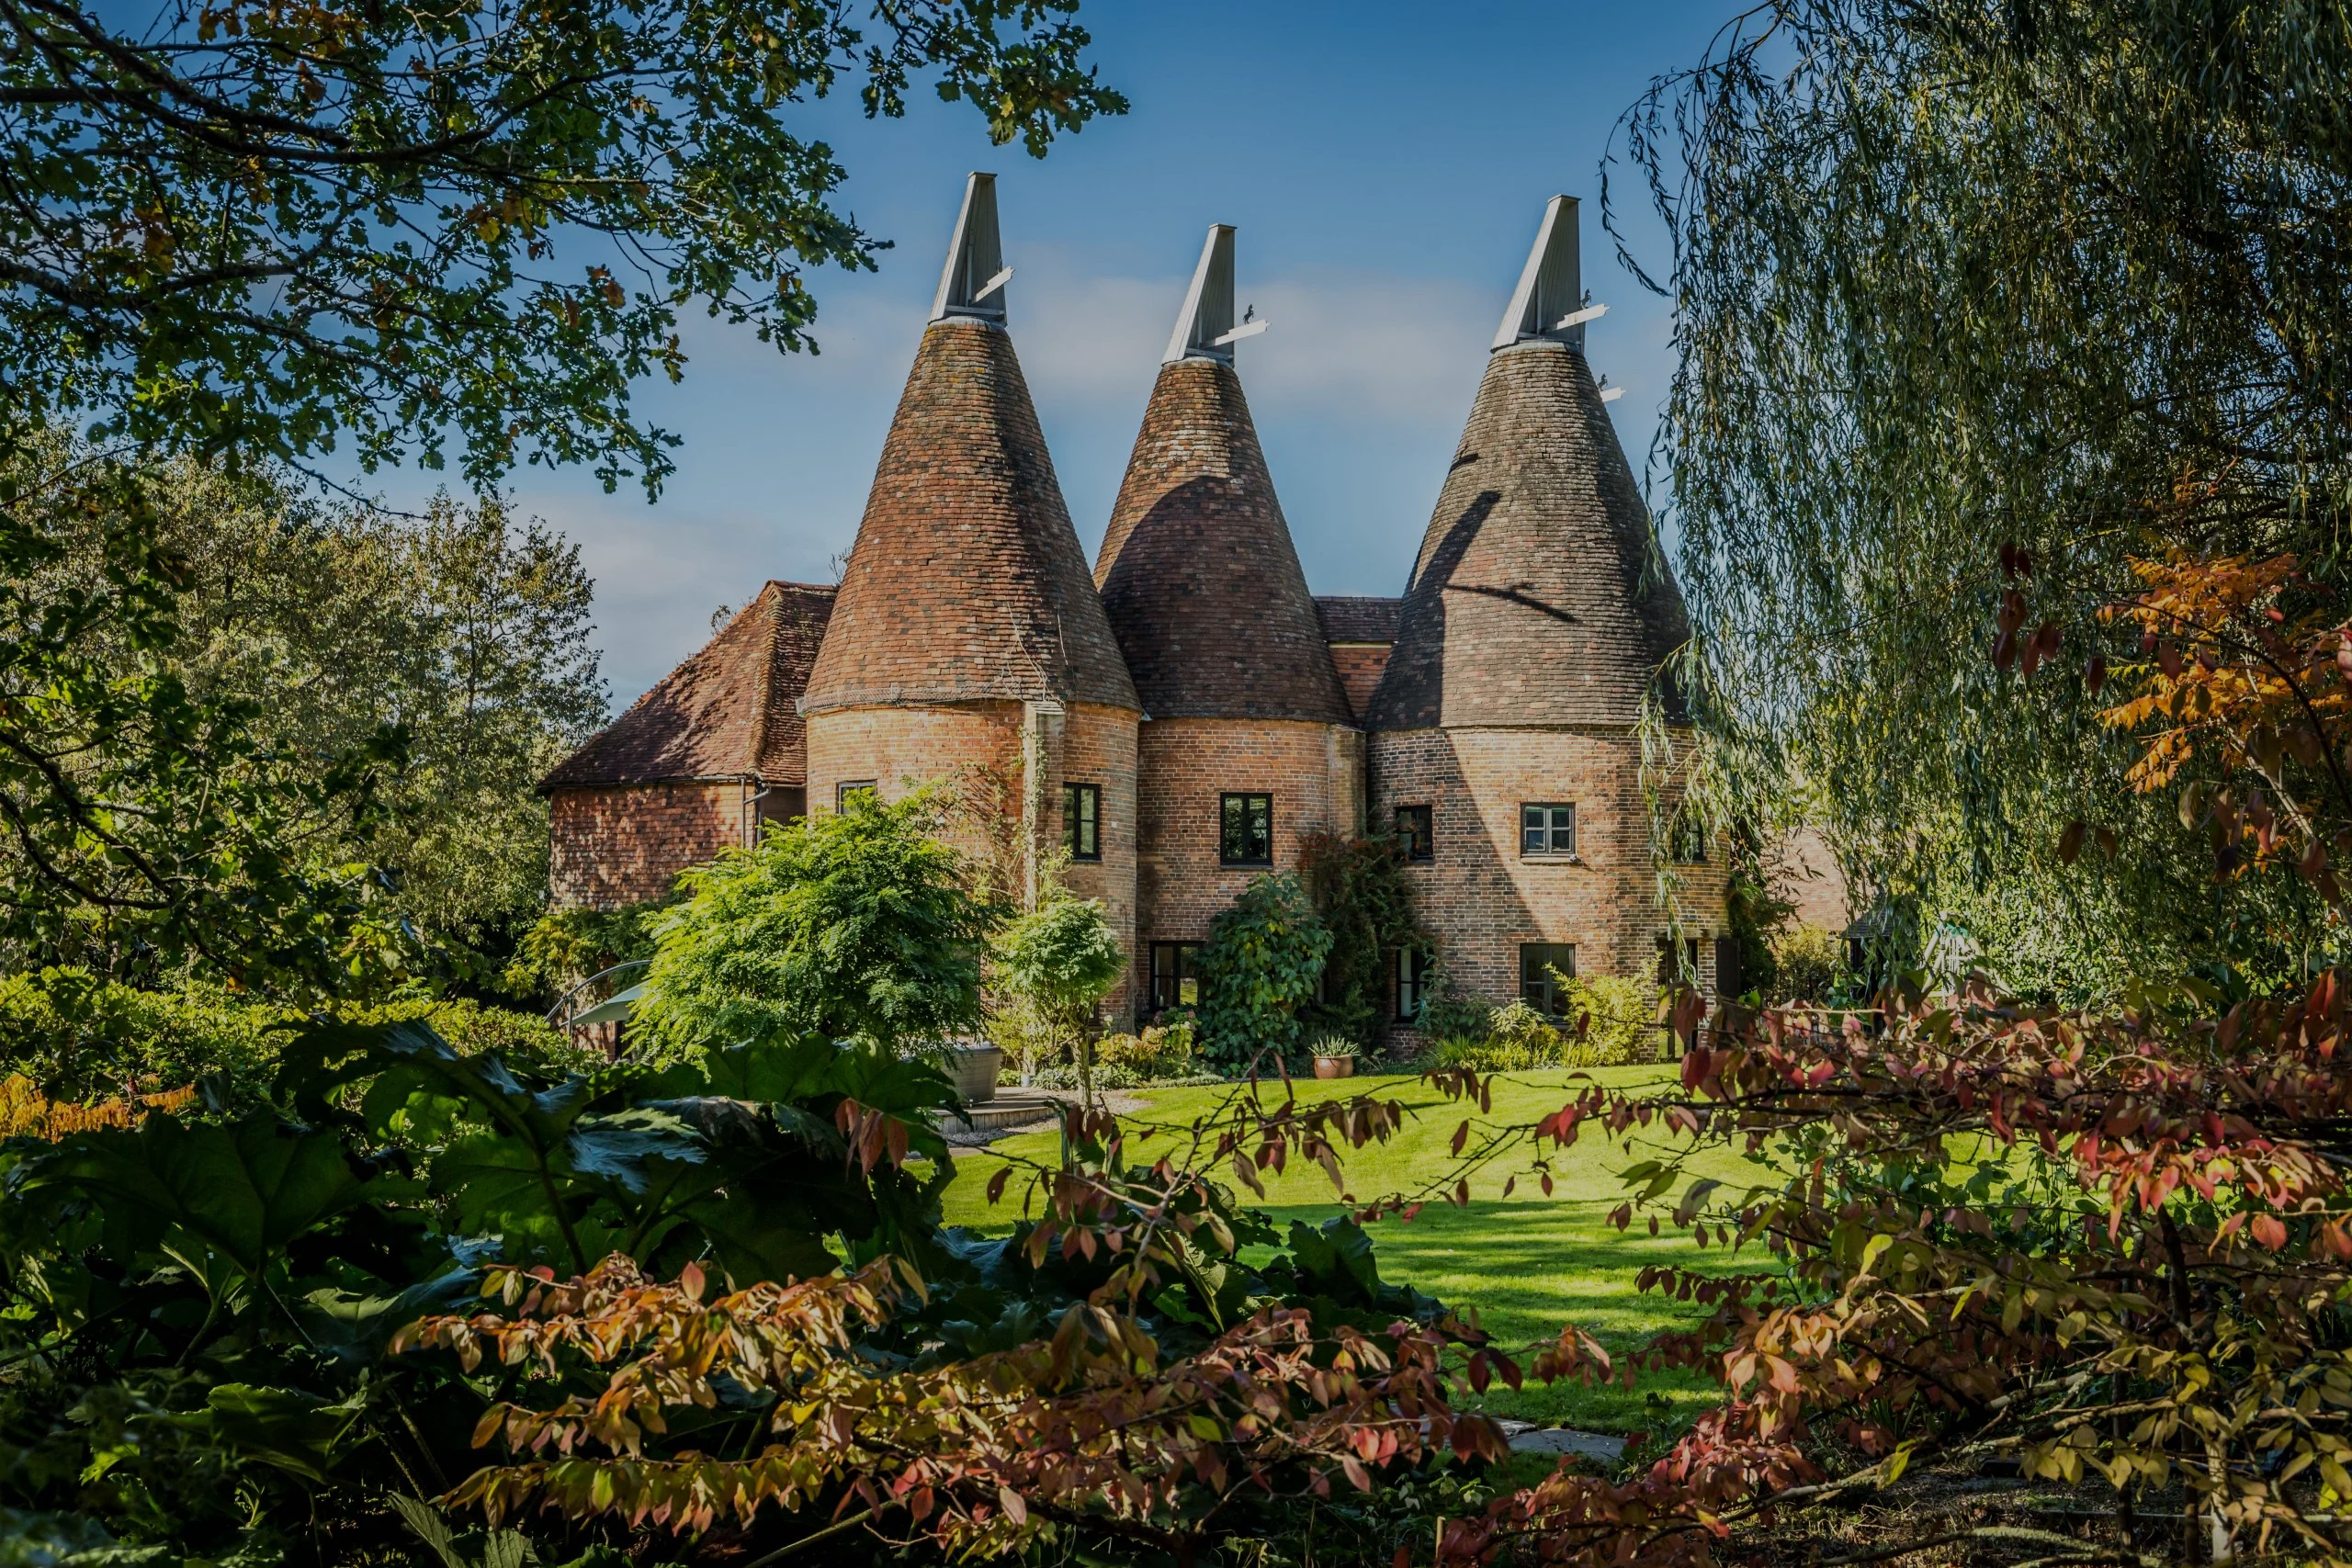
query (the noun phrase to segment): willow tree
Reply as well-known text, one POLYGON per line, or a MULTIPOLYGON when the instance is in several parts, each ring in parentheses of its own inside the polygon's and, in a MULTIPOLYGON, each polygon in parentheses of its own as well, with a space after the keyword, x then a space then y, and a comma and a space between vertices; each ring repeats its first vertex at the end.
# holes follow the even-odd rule
POLYGON ((2345 333, 2352 298, 2352 16, 2328 0, 1771 0, 1725 28, 1700 67, 1657 82, 1623 121, 1624 143, 1671 231, 1679 361, 1658 449, 1674 497, 1699 682, 1731 765, 1826 822, 1873 892, 1898 908, 1961 904, 2021 930, 2072 929, 2083 941, 2052 972, 2132 952, 2142 964, 2286 947, 2309 931, 2317 903, 2288 886, 2240 882, 2215 899, 2211 855, 2186 838, 2167 801, 2121 804, 2135 742, 2100 722, 2102 674, 2143 658, 2136 638, 2100 645, 2098 608, 2133 594, 2132 560, 2294 556, 2301 594, 2326 597, 2343 587, 2352 463, 2345 333), (2075 818, 2105 828, 2077 862, 2063 829, 2075 818))

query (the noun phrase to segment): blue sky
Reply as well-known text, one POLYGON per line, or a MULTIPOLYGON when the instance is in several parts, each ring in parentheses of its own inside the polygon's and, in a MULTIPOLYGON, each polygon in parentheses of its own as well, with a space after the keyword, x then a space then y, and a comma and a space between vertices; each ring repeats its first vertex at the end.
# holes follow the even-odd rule
MULTIPOLYGON (((1092 558, 1192 265, 1209 222, 1238 224, 1238 295, 1273 324, 1240 347, 1240 371, 1309 582, 1317 592, 1399 592, 1544 198, 1557 191, 1585 198, 1585 285, 1612 310, 1588 336, 1593 366, 1628 391, 1611 410, 1638 473, 1669 373, 1667 310, 1621 269, 1599 223, 1600 164, 1616 118, 1657 73, 1695 62, 1737 0, 1648 0, 1645 5, 1090 0, 1083 12, 1105 80, 1129 95, 1132 111, 1058 143, 1044 162, 989 143, 976 112, 920 97, 905 120, 864 122, 850 101, 812 106, 805 122, 831 141, 851 175, 841 201, 867 228, 896 242, 876 275, 814 274, 820 356, 781 356, 749 334, 695 319, 684 385, 644 388, 639 410, 684 437, 677 473, 655 505, 635 491, 605 496, 588 475, 525 470, 514 481, 517 502, 577 539, 598 586, 597 633, 617 709, 707 638, 715 609, 742 604, 766 577, 827 581, 854 536, 876 459, 928 309, 967 170, 998 172, 1012 328, 1077 528, 1092 558)), ((1623 164, 1613 191, 1654 273, 1663 265, 1660 236, 1623 164)), ((431 482, 411 470, 374 481, 396 499, 431 482)))

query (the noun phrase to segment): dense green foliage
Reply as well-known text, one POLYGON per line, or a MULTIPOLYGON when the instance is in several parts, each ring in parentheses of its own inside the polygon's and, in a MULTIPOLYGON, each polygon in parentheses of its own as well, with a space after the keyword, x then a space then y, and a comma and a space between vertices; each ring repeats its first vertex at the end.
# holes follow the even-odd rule
POLYGON ((1099 1005, 1127 972, 1127 958, 1099 902, 1055 897, 1005 926, 994 942, 994 977, 997 985, 1035 1014, 1052 1039, 1073 1049, 1082 1095, 1091 1105, 1095 1091, 1092 1028, 1099 1005))
POLYGON ((657 947, 633 1024, 662 1050, 682 1054, 782 1029, 867 1040, 888 1048, 976 1033, 980 1021, 980 958, 997 911, 972 895, 960 856, 932 835, 938 823, 933 798, 920 794, 888 804, 861 794, 841 809, 768 829, 756 848, 733 848, 681 879, 689 896, 655 924, 657 947))
POLYGON ((404 738, 390 728, 357 736, 337 753, 273 745, 263 705, 252 694, 199 690, 188 671, 180 616, 187 568, 164 541, 154 476, 131 464, 51 441, 0 455, 0 953, 17 966, 65 960, 121 978, 167 985, 189 966, 257 991, 311 998, 365 987, 419 961, 416 944, 377 877, 333 849, 372 833, 382 813, 381 791, 403 761, 404 738))
POLYGON ((1343 1035, 1365 1049, 1374 1045, 1389 1017, 1395 993, 1396 956, 1403 952, 1431 953, 1436 944, 1419 927, 1403 856, 1394 839, 1381 837, 1349 840, 1317 833, 1303 845, 1300 874, 1321 923, 1331 938, 1319 994, 1305 1011, 1307 1027, 1343 1035))
POLYGON ((910 1145, 944 1156, 920 1119, 950 1094, 931 1068, 804 1036, 711 1053, 705 1066, 546 1077, 456 1052, 425 1027, 315 1028, 293 1040, 270 1096, 238 1115, 151 1116, 141 1127, 7 1145, 0 1214, 10 1377, 0 1384, 0 1495, 28 1529, 76 1517, 130 1549, 261 1564, 403 1550, 409 1535, 390 1497, 430 1494, 468 1469, 467 1438, 489 1393, 522 1374, 499 1368, 469 1380, 444 1362, 382 1357, 392 1332, 430 1308, 468 1303, 492 1259, 576 1270, 613 1251, 673 1269, 687 1260, 748 1280, 831 1270, 839 1250, 934 1256, 936 1179, 853 1160, 833 1115, 844 1100, 898 1117, 910 1145))
POLYGON ((800 275, 806 265, 870 266, 877 243, 831 205, 844 173, 827 146, 791 129, 806 99, 854 86, 869 114, 896 115, 918 77, 978 107, 995 141, 1022 138, 1032 151, 1123 103, 1078 62, 1088 38, 1061 6, 944 0, 874 7, 870 32, 851 9, 703 0, 683 6, 379 8, 232 5, 119 17, 62 4, 0 13, 0 174, 17 197, 0 217, 0 374, 17 420, 95 410, 109 434, 144 444, 300 458, 347 441, 367 468, 410 454, 436 468, 453 434, 467 479, 481 490, 519 460, 594 463, 608 486, 632 471, 658 486, 673 438, 630 417, 631 383, 684 370, 678 316, 692 302, 786 349, 802 347, 816 308, 800 275))
POLYGON ((1221 1068, 1255 1073, 1274 1071, 1296 1050, 1301 1032, 1300 1011, 1315 998, 1332 942, 1297 875, 1283 873, 1256 876, 1212 919, 1209 939, 1201 951, 1199 1026, 1204 1057, 1221 1068))
MULTIPOLYGON (((538 524, 516 525, 496 501, 467 508, 442 497, 418 520, 310 500, 282 474, 235 475, 182 458, 153 471, 158 543, 174 565, 175 639, 151 654, 199 701, 245 704, 252 740, 271 754, 322 773, 386 736, 397 742, 399 765, 379 773, 372 813, 362 824, 332 816, 313 823, 296 848, 312 866, 368 863, 381 874, 386 903, 430 942, 471 946, 534 916, 545 900, 547 809, 533 787, 548 769, 603 721, 606 696, 588 639, 591 589, 573 547, 538 524)), ((104 550, 102 516, 68 517, 64 554, 23 586, 41 603, 59 603, 90 577, 104 550)), ((98 626, 86 643, 90 660, 131 665, 140 653, 98 626)))
MULTIPOLYGON (((214 1078, 220 1092, 243 1092, 265 1079, 288 1040, 311 1021, 303 1012, 197 984, 173 991, 150 990, 100 978, 83 969, 53 967, 0 976, 0 1059, 6 1072, 27 1076, 45 1095, 72 1101, 120 1095, 128 1086, 143 1092, 169 1091, 214 1078)), ((460 998, 435 999, 417 998, 363 1005, 345 1003, 331 1010, 339 1021, 359 1025, 424 1022, 463 1055, 497 1055, 519 1066, 551 1071, 580 1062, 582 1054, 541 1018, 460 998)))
MULTIPOLYGON (((1995 967, 2043 994, 2121 994, 2127 979, 2224 956, 2285 973, 2330 946, 2315 899, 2276 881, 2211 886, 2209 859, 2160 801, 2134 807, 2121 783, 2134 750, 2098 722, 2092 610, 2132 592, 2132 558, 2293 551, 2319 590, 2340 591, 2352 466, 2344 321, 2352 310, 2352 120, 2345 117, 2352 30, 2331 0, 2145 6, 2137 0, 1775 0, 1724 32, 1705 65, 1662 81, 1624 122, 1630 146, 1670 225, 1679 364, 1662 442, 1700 654, 1691 669, 1736 794, 1833 823, 1864 895, 1889 902, 1893 940, 1916 945, 1945 916, 1964 918, 1995 967), (2054 851, 2065 823, 2095 813, 2119 847, 2065 863, 2054 851), (2020 589, 1999 570, 2004 542, 2028 552, 2034 573, 2020 589)), ((2109 665, 2140 655, 2120 642, 2104 649, 2109 665)))

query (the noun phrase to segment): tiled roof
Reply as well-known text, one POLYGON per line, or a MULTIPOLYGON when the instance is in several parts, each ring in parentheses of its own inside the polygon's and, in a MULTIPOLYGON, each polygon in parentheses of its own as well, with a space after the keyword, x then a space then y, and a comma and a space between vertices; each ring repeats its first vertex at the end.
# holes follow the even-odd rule
POLYGON ((1346 725, 1353 722, 1274 491, 1237 372, 1216 358, 1186 356, 1162 365, 1098 558, 1102 598, 1146 712, 1156 717, 1197 716, 1299 720, 1346 725))
POLYGON ((1396 638, 1404 602, 1401 598, 1362 596, 1318 596, 1315 601, 1327 643, 1392 643, 1396 638))
POLYGON ((689 780, 756 777, 763 784, 796 785, 805 784, 805 730, 795 705, 817 657, 833 607, 835 590, 829 586, 771 581, 709 641, 546 776, 541 789, 603 786, 689 780))
POLYGON ((956 315, 926 329, 886 443, 826 639, 805 693, 808 711, 873 704, 953 702, 993 698, 1081 701, 1134 708, 1137 699, 1075 535, 1009 334, 994 322, 956 315))
MULTIPOLYGON (((1368 716, 1372 728, 1396 730, 1438 726, 1543 726, 1633 723, 1657 669, 1689 637, 1683 603, 1655 542, 1649 517, 1583 355, 1562 342, 1537 338, 1493 352, 1408 585, 1396 640, 1368 716)), ((1679 698, 1668 692, 1668 715, 1681 717, 1679 698)))

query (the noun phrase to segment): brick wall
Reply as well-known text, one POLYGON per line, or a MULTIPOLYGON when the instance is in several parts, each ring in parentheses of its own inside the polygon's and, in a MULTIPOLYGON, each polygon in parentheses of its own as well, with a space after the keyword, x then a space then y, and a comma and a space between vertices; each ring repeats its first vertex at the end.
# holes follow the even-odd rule
MULTIPOLYGON (((1397 805, 1428 804, 1433 808, 1434 860, 1410 867, 1424 922, 1439 936, 1450 976, 1472 998, 1498 1004, 1518 995, 1518 946, 1523 942, 1574 942, 1579 974, 1648 975, 1656 973, 1657 940, 1667 924, 1657 900, 1638 739, 1622 729, 1431 728, 1374 734, 1371 739, 1374 823, 1391 822, 1397 805), (1577 854, 1574 863, 1524 858, 1520 853, 1520 807, 1530 802, 1576 805, 1577 854)), ((1712 938, 1723 932, 1725 879, 1718 845, 1707 863, 1680 867, 1685 886, 1679 897, 1686 936, 1701 936, 1701 983, 1713 989, 1714 960, 1712 938)))
MULTIPOLYGON (((1102 901, 1114 930, 1132 953, 1135 935, 1136 813, 1136 713, 1122 707, 1080 703, 1057 711, 1005 700, 965 704, 833 709, 808 716, 808 800, 812 810, 830 810, 842 783, 873 780, 885 799, 896 799, 925 782, 964 783, 978 808, 1020 815, 1027 725, 1036 723, 1043 745, 1037 828, 1041 846, 1049 850, 1062 843, 1061 787, 1065 781, 1096 784, 1101 789, 1101 862, 1071 864, 1063 880, 1073 895, 1102 901), (1007 792, 993 801, 982 793, 993 786, 1007 792)), ((976 831, 950 832, 950 840, 967 852, 986 854, 988 846, 976 831)), ((1125 986, 1105 1002, 1113 1021, 1125 1021, 1131 1003, 1125 986)))
POLYGON ((1302 722, 1171 717, 1141 726, 1136 886, 1139 995, 1148 996, 1149 942, 1204 940, 1211 919, 1264 868, 1229 868, 1219 864, 1221 794, 1262 791, 1273 796, 1273 869, 1295 869, 1304 838, 1315 832, 1360 832, 1363 820, 1363 736, 1353 728, 1302 722))
POLYGON ((1332 643, 1328 647, 1355 721, 1362 725, 1394 644, 1381 643, 1332 643))
POLYGON ((748 787, 736 782, 557 789, 550 793, 550 906, 607 909, 666 896, 680 871, 712 859, 722 847, 743 842, 748 787))

